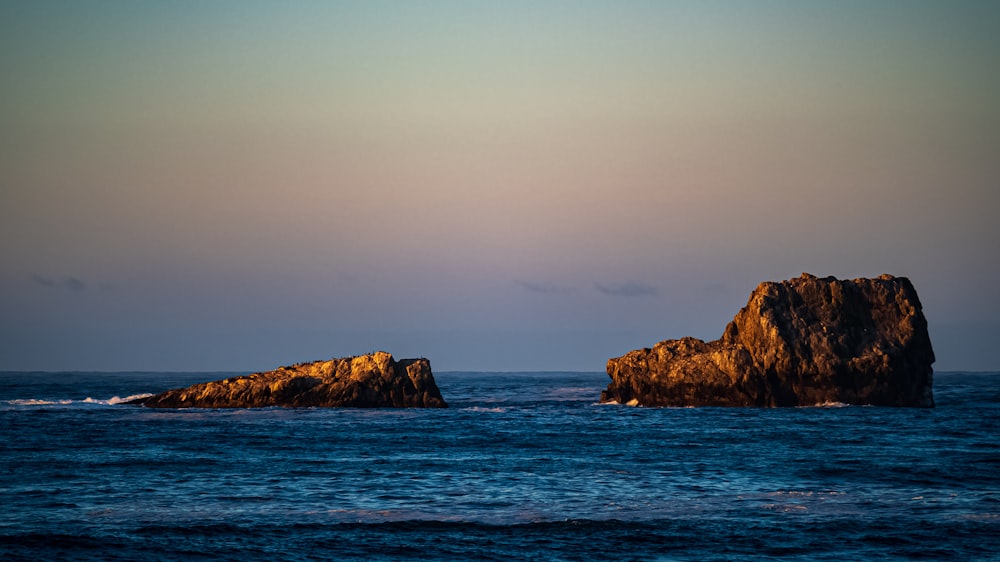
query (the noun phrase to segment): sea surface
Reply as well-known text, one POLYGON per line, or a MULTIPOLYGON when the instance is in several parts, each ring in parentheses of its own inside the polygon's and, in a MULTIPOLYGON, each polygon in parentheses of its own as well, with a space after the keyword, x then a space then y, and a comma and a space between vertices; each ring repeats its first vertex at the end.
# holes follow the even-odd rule
POLYGON ((437 373, 436 378, 450 409, 371 410, 353 409, 157 410, 121 404, 124 398, 224 377, 234 373, 0 373, 0 560, 693 560, 1000 560, 1000 373, 936 373, 934 410, 831 405, 792 409, 640 408, 596 403, 608 379, 603 373, 437 373))

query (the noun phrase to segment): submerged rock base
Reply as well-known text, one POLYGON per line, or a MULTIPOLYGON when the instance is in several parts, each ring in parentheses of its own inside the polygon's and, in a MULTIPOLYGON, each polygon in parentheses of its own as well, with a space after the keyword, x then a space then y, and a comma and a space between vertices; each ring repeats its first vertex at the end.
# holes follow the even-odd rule
POLYGON ((385 351, 366 355, 298 364, 269 371, 198 384, 185 388, 171 390, 152 396, 135 400, 128 403, 159 408, 241 408, 274 406, 297 407, 418 407, 439 408, 448 407, 436 385, 428 359, 404 359, 397 362, 385 351))
POLYGON ((645 406, 809 406, 827 403, 892 406, 933 407, 932 382, 934 355, 917 293, 908 279, 886 275, 871 279, 842 280, 804 275, 791 281, 762 283, 753 291, 746 306, 738 312, 719 340, 708 342, 689 337, 662 342, 608 361, 607 372, 611 380, 600 401, 645 406))

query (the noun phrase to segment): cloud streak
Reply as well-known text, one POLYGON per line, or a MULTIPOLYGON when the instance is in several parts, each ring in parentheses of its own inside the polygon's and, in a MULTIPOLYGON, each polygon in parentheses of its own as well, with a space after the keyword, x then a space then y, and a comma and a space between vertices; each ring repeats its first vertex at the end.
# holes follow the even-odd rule
POLYGON ((56 285, 56 281, 52 279, 36 274, 31 276, 31 280, 36 284, 43 287, 53 287, 56 285))
POLYGON ((660 290, 654 286, 634 281, 627 281, 622 283, 608 284, 595 283, 594 285, 596 290, 601 293, 609 296, 622 297, 644 297, 657 296, 660 290))
POLYGON ((39 286, 46 288, 60 288, 76 292, 83 292, 89 289, 87 283, 74 276, 69 276, 58 280, 37 274, 31 276, 32 282, 39 286))

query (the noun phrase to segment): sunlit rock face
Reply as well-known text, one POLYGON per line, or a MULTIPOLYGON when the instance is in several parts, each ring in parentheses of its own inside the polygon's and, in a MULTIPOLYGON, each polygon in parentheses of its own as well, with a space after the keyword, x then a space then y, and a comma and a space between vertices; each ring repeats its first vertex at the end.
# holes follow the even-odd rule
POLYGON ((170 390, 153 396, 136 400, 130 403, 159 408, 241 408, 274 406, 295 407, 354 407, 365 408, 388 407, 447 407, 434 380, 429 361, 424 358, 395 361, 390 353, 376 352, 368 355, 297 364, 269 371, 198 384, 186 388, 170 390))
POLYGON ((885 275, 872 279, 842 280, 805 275, 784 282, 763 282, 753 291, 746 306, 738 312, 719 340, 708 342, 689 337, 661 342, 652 347, 634 351, 608 361, 607 372, 611 380, 600 401, 645 406, 808 406, 829 403, 862 404, 890 406, 933 407, 932 382, 934 355, 920 301, 909 279, 885 275))

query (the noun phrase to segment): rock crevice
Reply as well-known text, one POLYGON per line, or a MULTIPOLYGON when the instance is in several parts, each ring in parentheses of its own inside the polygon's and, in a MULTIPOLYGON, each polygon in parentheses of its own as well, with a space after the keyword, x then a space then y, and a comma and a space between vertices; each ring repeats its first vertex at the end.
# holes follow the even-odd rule
POLYGON ((871 279, 838 280, 805 274, 793 280, 760 283, 717 341, 707 342, 690 337, 659 342, 652 348, 636 350, 608 361, 607 370, 612 382, 602 394, 601 401, 652 406, 800 406, 837 402, 851 404, 933 407, 931 363, 935 360, 919 298, 909 279, 887 275, 871 279))

